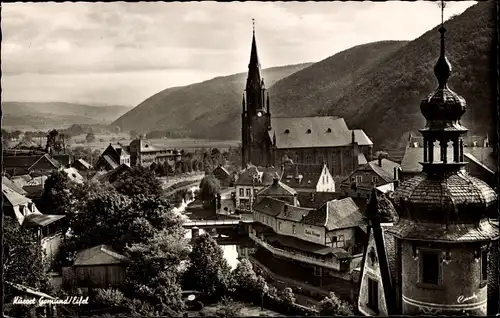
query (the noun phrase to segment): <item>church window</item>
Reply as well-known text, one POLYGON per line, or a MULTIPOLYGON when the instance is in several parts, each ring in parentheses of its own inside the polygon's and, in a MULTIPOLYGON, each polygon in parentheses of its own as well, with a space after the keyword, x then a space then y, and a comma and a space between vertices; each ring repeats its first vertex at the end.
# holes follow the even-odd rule
POLYGON ((488 253, 486 249, 482 249, 481 252, 481 280, 482 282, 486 282, 487 281, 488 257, 488 253))
POLYGON ((438 251, 424 250, 419 251, 420 255, 420 266, 421 264, 420 273, 420 283, 434 285, 439 285, 441 277, 441 264, 440 257, 441 253, 438 251))
POLYGON ((379 290, 378 285, 378 281, 368 277, 368 304, 367 304, 369 308, 377 313, 378 313, 378 306, 379 296, 378 294, 379 290))

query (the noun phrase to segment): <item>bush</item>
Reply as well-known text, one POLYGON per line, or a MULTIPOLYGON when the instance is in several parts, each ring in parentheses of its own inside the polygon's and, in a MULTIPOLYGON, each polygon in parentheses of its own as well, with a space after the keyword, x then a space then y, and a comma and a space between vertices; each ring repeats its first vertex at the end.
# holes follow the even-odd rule
POLYGON ((331 292, 329 297, 325 297, 319 304, 319 309, 320 315, 325 316, 354 316, 354 310, 351 305, 346 302, 339 299, 335 294, 336 293, 331 292))
POLYGON ((96 302, 104 307, 120 307, 124 302, 124 296, 122 292, 116 289, 98 289, 96 295, 96 302))

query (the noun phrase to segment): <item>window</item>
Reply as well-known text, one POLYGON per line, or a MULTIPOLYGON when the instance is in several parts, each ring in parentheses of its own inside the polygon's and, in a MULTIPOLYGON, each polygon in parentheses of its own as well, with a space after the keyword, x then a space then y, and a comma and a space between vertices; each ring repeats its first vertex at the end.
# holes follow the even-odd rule
POLYGON ((269 217, 266 216, 266 222, 264 223, 269 224, 269 217))
POLYGON ((296 227, 294 223, 292 226, 292 230, 293 234, 296 234, 296 227))
POLYGON ((356 178, 356 183, 361 183, 362 181, 362 176, 358 176, 354 177, 356 178))
POLYGON ((305 157, 305 164, 311 164, 312 162, 312 156, 310 154, 306 154, 305 157))
POLYGON ((373 176, 372 179, 372 183, 376 183, 374 184, 378 183, 378 177, 377 176, 373 176))
POLYGON ((244 196, 244 190, 245 189, 241 188, 239 190, 239 196, 242 197, 244 196))
POLYGON ((342 235, 338 235, 337 240, 337 247, 339 248, 343 248, 344 246, 344 236, 342 235))
POLYGON ((250 192, 252 191, 250 189, 246 189, 246 196, 249 197, 251 196, 250 192))
POLYGON ((481 252, 481 279, 483 283, 487 281, 487 277, 488 277, 487 273, 488 267, 488 253, 486 249, 482 249, 481 252))
POLYGON ((420 263, 421 267, 420 272, 420 283, 432 285, 440 285, 441 272, 440 251, 435 251, 424 250, 420 252, 420 263))
POLYGON ((355 182, 356 178, 355 177, 351 177, 351 182, 355 182))
POLYGON ((282 224, 281 220, 278 224, 278 228, 281 232, 282 228, 282 224))
POLYGON ((375 280, 371 278, 368 278, 368 304, 367 304, 369 308, 377 313, 378 313, 379 308, 378 307, 378 302, 379 298, 378 293, 378 281, 375 280))

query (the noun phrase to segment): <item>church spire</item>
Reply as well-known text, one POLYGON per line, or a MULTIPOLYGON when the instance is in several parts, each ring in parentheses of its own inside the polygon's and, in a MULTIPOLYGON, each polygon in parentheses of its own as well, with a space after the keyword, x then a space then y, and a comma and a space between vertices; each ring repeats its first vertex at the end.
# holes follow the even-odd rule
POLYGON ((442 0, 440 5, 441 9, 441 26, 439 29, 441 41, 440 50, 440 56, 434 68, 435 75, 438 80, 439 84, 439 88, 445 88, 448 80, 451 74, 451 65, 446 57, 445 52, 445 35, 446 29, 444 26, 444 12, 445 2, 442 0))
POLYGON ((263 111, 265 106, 265 99, 263 94, 265 86, 261 77, 260 64, 258 56, 255 32, 255 22, 252 18, 253 27, 253 31, 251 49, 250 59, 248 67, 248 73, 246 85, 246 95, 247 109, 250 115, 254 115, 258 114, 258 111, 263 111))

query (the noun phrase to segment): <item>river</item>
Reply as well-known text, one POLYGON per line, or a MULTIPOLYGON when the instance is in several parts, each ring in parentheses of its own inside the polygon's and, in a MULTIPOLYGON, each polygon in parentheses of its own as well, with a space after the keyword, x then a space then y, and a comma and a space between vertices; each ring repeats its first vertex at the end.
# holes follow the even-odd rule
MULTIPOLYGON (((238 258, 237 245, 223 245, 221 247, 224 253, 224 257, 232 269, 236 269, 238 262, 239 264, 238 258)), ((189 204, 194 201, 194 193, 199 190, 199 186, 194 186, 188 190, 188 198, 182 201, 181 206, 173 208, 173 212, 181 216, 183 219, 188 220, 188 217, 184 213, 189 204)), ((191 230, 186 230, 185 238, 191 239, 191 230)), ((200 234, 206 232, 202 229, 200 229, 200 234)))

